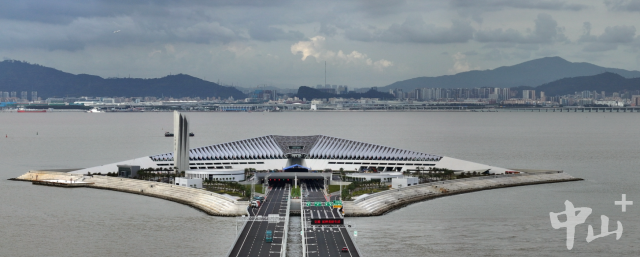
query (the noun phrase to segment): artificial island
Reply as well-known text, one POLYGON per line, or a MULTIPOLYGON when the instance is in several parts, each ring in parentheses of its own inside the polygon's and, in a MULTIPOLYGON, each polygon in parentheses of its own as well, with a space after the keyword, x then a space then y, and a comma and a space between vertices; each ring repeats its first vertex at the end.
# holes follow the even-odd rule
POLYGON ((581 180, 561 171, 502 168, 448 157, 322 135, 298 136, 271 135, 194 148, 189 148, 189 122, 186 116, 174 111, 174 152, 148 156, 100 166, 75 170, 55 171, 47 170, 29 171, 14 180, 31 181, 35 184, 75 188, 86 187, 119 191, 161 198, 189 205, 211 215, 240 217, 242 223, 234 245, 229 249, 228 256, 285 256, 290 215, 301 215, 302 256, 329 256, 347 252, 349 256, 363 256, 352 238, 358 234, 349 232, 344 217, 380 215, 412 203, 449 195, 507 187, 581 180), (237 189, 235 195, 219 193, 220 186, 237 189))

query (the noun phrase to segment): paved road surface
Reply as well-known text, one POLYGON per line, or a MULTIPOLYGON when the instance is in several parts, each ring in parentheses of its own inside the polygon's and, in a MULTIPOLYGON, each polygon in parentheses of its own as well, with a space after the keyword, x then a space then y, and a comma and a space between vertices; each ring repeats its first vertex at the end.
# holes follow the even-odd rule
POLYGON ((278 214, 282 217, 280 222, 276 223, 270 223, 267 221, 249 221, 241 233, 229 256, 234 257, 254 256, 257 257, 271 257, 280 256, 280 252, 287 249, 282 249, 282 241, 285 230, 284 225, 284 218, 286 215, 288 189, 281 187, 273 187, 266 197, 266 202, 258 209, 253 208, 249 211, 252 217, 266 217, 270 214, 278 214), (265 243, 265 234, 267 230, 273 231, 273 243, 265 243))
MULTIPOLYGON (((330 226, 307 226, 305 231, 307 248, 307 256, 311 257, 352 256, 360 256, 357 252, 355 247, 344 225, 332 225, 330 226), (347 246, 350 252, 341 252, 341 248, 347 246)), ((303 210, 305 213, 305 219, 308 221, 313 218, 341 218, 337 210, 330 206, 308 206, 304 205, 303 210)), ((313 184, 307 185, 305 195, 303 199, 304 202, 326 202, 327 199, 322 191, 321 185, 313 184)))

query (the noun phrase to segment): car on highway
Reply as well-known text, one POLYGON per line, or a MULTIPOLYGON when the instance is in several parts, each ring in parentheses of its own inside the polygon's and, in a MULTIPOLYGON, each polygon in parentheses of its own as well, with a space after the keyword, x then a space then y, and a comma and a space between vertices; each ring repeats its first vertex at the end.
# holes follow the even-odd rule
POLYGON ((349 251, 348 247, 342 247, 341 250, 341 252, 349 252, 349 251))
POLYGON ((268 243, 272 243, 273 241, 273 232, 271 230, 267 230, 265 234, 265 242, 268 243))

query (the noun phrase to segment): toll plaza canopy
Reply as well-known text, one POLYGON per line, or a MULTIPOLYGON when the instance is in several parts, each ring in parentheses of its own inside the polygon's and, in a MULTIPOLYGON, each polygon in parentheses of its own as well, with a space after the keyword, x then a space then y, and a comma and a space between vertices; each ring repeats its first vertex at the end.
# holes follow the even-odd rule
POLYGON ((309 168, 303 166, 298 164, 296 164, 283 168, 284 172, 308 172, 309 170, 309 168))

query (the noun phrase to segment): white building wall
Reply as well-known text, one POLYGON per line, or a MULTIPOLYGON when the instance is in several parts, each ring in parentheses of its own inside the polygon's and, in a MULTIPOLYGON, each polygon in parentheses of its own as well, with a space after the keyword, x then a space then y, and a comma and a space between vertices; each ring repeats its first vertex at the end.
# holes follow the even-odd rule
MULTIPOLYGON (((490 169, 490 173, 503 174, 508 169, 493 166, 461 160, 449 157, 444 157, 439 161, 394 161, 370 160, 304 159, 303 166, 307 167, 313 170, 322 170, 327 169, 338 170, 342 168, 347 171, 356 171, 362 166, 385 167, 402 167, 402 171, 413 170, 420 168, 426 170, 430 167, 443 168, 459 171, 471 171, 483 172, 490 169)), ((223 167, 220 169, 210 169, 213 170, 240 170, 244 171, 245 168, 253 168, 257 170, 271 170, 275 169, 280 170, 287 166, 287 159, 265 159, 261 160, 208 160, 190 161, 190 167, 189 172, 197 170, 211 170, 207 167, 223 167)), ((78 170, 70 173, 79 174, 96 173, 100 172, 104 174, 117 171, 117 165, 137 165, 143 168, 172 168, 173 162, 171 161, 154 162, 148 157, 142 157, 136 159, 78 170)))
POLYGON ((201 179, 193 179, 181 177, 176 177, 174 181, 175 185, 183 186, 188 187, 199 188, 203 188, 202 183, 203 180, 201 179))
POLYGON ((244 174, 244 170, 190 170, 185 172, 185 176, 188 178, 199 179, 209 179, 221 181, 245 181, 244 174))
POLYGON ((405 188, 409 186, 413 186, 418 184, 419 181, 418 178, 414 177, 406 177, 402 178, 393 178, 392 181, 392 188, 395 189, 405 188))

